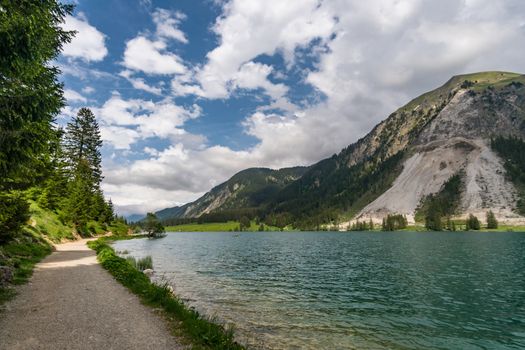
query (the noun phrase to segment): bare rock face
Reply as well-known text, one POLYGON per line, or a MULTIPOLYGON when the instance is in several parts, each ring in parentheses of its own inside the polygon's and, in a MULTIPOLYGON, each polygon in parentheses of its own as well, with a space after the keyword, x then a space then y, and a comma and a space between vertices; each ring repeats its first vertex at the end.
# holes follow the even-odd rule
POLYGON ((407 146, 407 158, 403 164, 403 170, 388 190, 360 211, 357 219, 372 218, 376 223, 388 214, 397 213, 406 215, 409 222, 413 223, 415 210, 424 198, 430 194, 437 193, 449 178, 460 171, 465 173, 465 187, 462 194, 459 217, 464 217, 471 213, 483 219, 488 210, 492 210, 502 222, 515 223, 525 223, 525 219, 514 212, 517 199, 517 192, 506 176, 503 161, 490 149, 490 139, 495 136, 513 136, 523 138, 525 134, 523 127, 524 123, 523 96, 515 92, 512 85, 499 90, 487 89, 478 92, 460 88, 443 108, 419 133, 415 139, 407 146))

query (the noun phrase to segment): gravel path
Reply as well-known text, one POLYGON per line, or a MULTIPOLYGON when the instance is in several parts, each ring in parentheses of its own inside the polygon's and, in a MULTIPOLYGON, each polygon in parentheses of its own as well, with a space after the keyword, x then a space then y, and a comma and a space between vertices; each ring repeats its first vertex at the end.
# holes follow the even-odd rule
POLYGON ((57 250, 36 266, 34 274, 30 281, 18 289, 18 295, 5 306, 5 310, 0 313, 0 349, 163 349, 183 349, 180 343, 171 335, 166 322, 150 308, 142 305, 138 298, 121 285, 97 263, 95 253, 86 246, 86 240, 58 245, 57 250))

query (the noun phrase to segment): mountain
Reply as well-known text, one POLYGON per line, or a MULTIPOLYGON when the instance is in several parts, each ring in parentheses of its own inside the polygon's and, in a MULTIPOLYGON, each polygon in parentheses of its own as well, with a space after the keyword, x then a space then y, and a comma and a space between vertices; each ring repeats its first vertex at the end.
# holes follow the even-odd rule
POLYGON ((155 213, 161 220, 183 218, 199 217, 213 212, 234 210, 238 212, 243 210, 247 211, 259 209, 282 189, 302 176, 308 168, 304 167, 294 167, 275 170, 267 168, 250 168, 242 171, 234 175, 227 181, 215 187, 200 198, 195 201, 182 206, 164 209, 155 213))
POLYGON ((525 77, 519 74, 502 72, 485 72, 474 74, 455 76, 442 86, 413 100, 390 115, 367 135, 338 154, 313 165, 299 180, 288 186, 276 196, 272 206, 273 212, 290 212, 298 224, 306 221, 309 226, 323 222, 354 218, 380 220, 389 214, 396 213, 407 215, 409 222, 413 222, 417 211, 429 195, 439 193, 447 180, 456 174, 461 174, 463 184, 459 194, 457 215, 472 213, 484 218, 484 213, 491 208, 502 219, 508 221, 523 220, 515 213, 518 191, 505 175, 504 161, 490 148, 490 139, 499 136, 523 138, 525 134, 525 77))
POLYGON ((511 223, 525 222, 519 207, 525 207, 525 184, 508 175, 520 169, 525 156, 516 151, 525 136, 525 75, 505 72, 482 72, 453 77, 442 86, 416 98, 397 110, 376 126, 364 137, 333 156, 306 168, 294 168, 278 170, 262 169, 248 169, 237 174, 225 183, 216 187, 196 201, 182 207, 167 209, 158 213, 180 217, 192 217, 247 208, 258 208, 264 217, 274 220, 278 216, 300 228, 313 228, 327 222, 347 222, 351 219, 381 221, 386 215, 396 213, 406 215, 409 223, 419 219, 438 204, 442 215, 460 217, 471 213, 483 218, 488 210, 494 211, 499 219, 511 223))

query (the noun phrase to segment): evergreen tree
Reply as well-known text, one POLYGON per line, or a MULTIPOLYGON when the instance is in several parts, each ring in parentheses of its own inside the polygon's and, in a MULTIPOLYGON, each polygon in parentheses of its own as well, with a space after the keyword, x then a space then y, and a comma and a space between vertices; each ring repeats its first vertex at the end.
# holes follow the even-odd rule
POLYGON ((95 117, 89 108, 81 108, 71 122, 67 124, 66 133, 64 140, 64 151, 69 171, 74 173, 81 160, 85 159, 89 167, 93 181, 93 187, 98 188, 102 180, 101 157, 100 149, 102 144, 99 127, 95 117))
POLYGON ((480 228, 481 226, 478 218, 472 214, 469 214, 469 216, 466 221, 466 230, 480 230, 480 228))
POLYGON ((242 231, 250 228, 251 225, 250 220, 247 216, 242 216, 240 220, 240 230, 242 231))
POLYGON ((428 230, 437 231, 441 231, 443 227, 442 228, 441 216, 439 211, 435 210, 429 210, 429 211, 425 217, 425 226, 428 230))
POLYGON ((66 164, 65 168, 70 180, 68 204, 65 207, 65 216, 81 227, 84 227, 88 220, 107 221, 111 221, 105 215, 107 208, 100 186, 102 180, 101 157, 100 150, 102 143, 98 124, 93 113, 87 108, 81 108, 75 118, 67 125, 63 143, 64 160, 66 164), (83 207, 79 208, 81 202, 83 207))
POLYGON ((408 225, 408 221, 406 217, 406 216, 399 214, 390 214, 385 218, 383 218, 383 220, 382 227, 384 231, 393 231, 406 228, 408 225))
POLYGON ((163 237, 165 232, 165 228, 164 227, 155 214, 150 212, 149 214, 148 212, 144 221, 143 227, 146 232, 147 236, 151 238, 158 238, 163 237))
POLYGON ((73 33, 62 30, 62 23, 66 15, 71 13, 73 7, 54 0, 43 0, 39 1, 2 1, 0 5, 0 191, 30 185, 33 179, 34 167, 48 152, 49 140, 52 136, 53 131, 52 122, 64 104, 62 86, 58 80, 59 70, 50 64, 58 55, 63 45, 71 40, 73 33))
POLYGON ((41 207, 57 211, 61 206, 62 203, 67 196, 67 186, 68 180, 65 173, 62 148, 61 145, 61 139, 63 136, 63 130, 59 129, 55 132, 56 137, 51 140, 51 150, 50 157, 46 171, 39 186, 40 191, 39 195, 36 199, 38 203, 41 207))
POLYGON ((92 217, 92 209, 94 197, 92 173, 88 163, 86 160, 81 160, 78 165, 73 179, 68 186, 68 197, 67 197, 64 209, 64 213, 67 220, 73 222, 80 232, 85 233, 87 223, 92 217))
POLYGON ((497 229, 498 227, 498 222, 494 214, 490 209, 486 214, 487 228, 488 229, 497 229))

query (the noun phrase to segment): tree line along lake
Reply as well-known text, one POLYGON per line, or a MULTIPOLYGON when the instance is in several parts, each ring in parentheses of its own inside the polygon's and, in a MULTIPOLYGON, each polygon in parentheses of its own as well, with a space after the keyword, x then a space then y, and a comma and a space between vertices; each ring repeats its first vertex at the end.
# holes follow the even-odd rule
POLYGON ((266 232, 262 233, 200 232, 174 232, 159 240, 139 239, 115 242, 114 247, 117 251, 127 251, 134 257, 152 256, 157 280, 168 280, 178 295, 190 305, 210 316, 215 316, 223 322, 234 324, 238 340, 251 348, 278 349, 525 349, 525 233, 399 232, 395 233, 335 232, 266 232))

